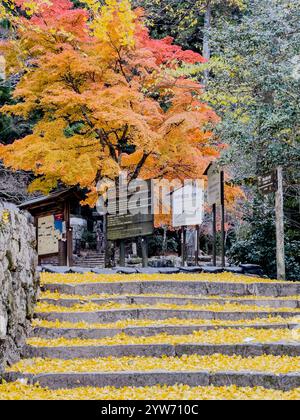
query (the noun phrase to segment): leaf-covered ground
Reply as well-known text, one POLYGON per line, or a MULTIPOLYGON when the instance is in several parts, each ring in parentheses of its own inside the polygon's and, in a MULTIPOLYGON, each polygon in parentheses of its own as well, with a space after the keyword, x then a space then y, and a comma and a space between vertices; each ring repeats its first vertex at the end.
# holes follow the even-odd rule
MULTIPOLYGON (((300 344, 300 330, 295 327, 300 321, 300 309, 284 307, 288 300, 299 301, 299 295, 277 298, 275 289, 273 296, 202 296, 196 293, 192 295, 159 293, 138 295, 138 297, 185 298, 187 303, 181 305, 172 303, 130 304, 130 294, 113 295, 101 292, 101 284, 97 285, 100 294, 87 295, 83 294, 64 294, 53 290, 53 283, 69 284, 141 281, 162 280, 161 276, 142 275, 130 276, 119 275, 101 276, 92 274, 82 275, 68 275, 42 274, 43 288, 35 311, 45 316, 51 315, 54 320, 33 319, 33 333, 26 343, 34 349, 35 357, 23 359, 7 369, 7 373, 19 375, 20 379, 13 383, 3 383, 0 387, 0 399, 43 399, 47 400, 62 399, 95 399, 136 400, 140 399, 189 400, 210 400, 214 399, 231 400, 298 400, 300 396, 300 388, 295 388, 288 392, 276 389, 266 389, 261 387, 241 388, 234 385, 221 387, 192 387, 182 384, 171 386, 158 385, 137 388, 129 386, 119 389, 115 387, 94 388, 81 386, 78 381, 78 388, 52 390, 28 383, 25 375, 51 374, 52 378, 61 375, 104 373, 120 373, 133 372, 144 376, 143 372, 157 372, 179 373, 195 372, 200 375, 207 371, 212 374, 236 372, 243 376, 244 380, 254 372, 262 374, 279 375, 300 374, 300 358, 287 355, 278 356, 266 354, 254 357, 245 356, 222 354, 221 347, 217 354, 203 355, 164 356, 159 357, 133 356, 86 358, 65 358, 45 358, 38 355, 45 348, 64 348, 65 355, 70 351, 69 347, 104 346, 115 346, 166 344, 174 345, 191 344, 237 345, 242 344, 300 344), (209 311, 216 313, 226 312, 238 314, 238 320, 180 319, 175 317, 168 319, 118 319, 114 322, 106 323, 88 323, 81 320, 84 312, 144 309, 148 310, 209 311), (79 329, 90 331, 102 330, 107 337, 93 339, 81 338, 85 335, 79 329), (164 327, 182 327, 182 335, 161 332, 164 327), (213 326, 211 329, 184 333, 184 328, 193 326, 213 326), (55 314, 69 314, 74 322, 61 322, 55 319, 55 314), (216 300, 212 303, 197 305, 188 301, 193 298, 216 300), (122 330, 127 328, 141 328, 139 336, 122 330), (249 312, 257 313, 257 318, 252 320, 244 319, 244 314, 249 312), (291 312, 294 316, 284 317, 276 316, 276 312, 291 312), (67 329, 73 338, 63 338, 64 332, 55 331, 67 329), (150 336, 142 331, 142 327, 151 327, 150 336), (67 307, 65 300, 76 301, 75 305, 67 307), (103 304, 94 303, 93 299, 105 300, 103 304), (259 312, 268 313, 267 317, 259 318, 259 312), (125 303, 116 303, 113 299, 125 299, 125 303), (229 303, 229 299, 235 299, 239 303, 229 303), (262 300, 268 301, 262 307, 262 300), (251 306, 245 300, 251 300, 251 306), (50 304, 45 299, 53 300, 50 304)), ((176 275, 171 277, 171 281, 204 281, 219 282, 258 283, 271 281, 225 273, 221 275, 176 275)), ((162 281, 166 280, 170 281, 170 276, 165 276, 162 281)))
POLYGON ((90 387, 60 390, 50 390, 35 386, 18 383, 0 385, 0 400, 101 400, 182 400, 300 400, 300 389, 295 389, 289 392, 269 390, 262 388, 240 388, 235 386, 225 387, 190 387, 185 385, 145 387, 139 388, 129 387, 117 389, 112 387, 100 388, 90 388, 90 387))
MULTIPOLYGON (((165 274, 140 274, 126 275, 118 274, 100 275, 91 273, 81 274, 61 274, 43 273, 41 276, 41 280, 42 284, 74 284, 95 283, 99 283, 103 282, 108 283, 124 282, 151 281, 189 281, 193 282, 197 281, 210 282, 238 283, 253 284, 258 282, 261 283, 274 283, 274 280, 257 278, 258 277, 250 277, 243 275, 238 275, 230 273, 212 274, 208 273, 194 274, 174 274, 172 276, 165 274)), ((286 283, 275 281, 278 283, 286 283)))

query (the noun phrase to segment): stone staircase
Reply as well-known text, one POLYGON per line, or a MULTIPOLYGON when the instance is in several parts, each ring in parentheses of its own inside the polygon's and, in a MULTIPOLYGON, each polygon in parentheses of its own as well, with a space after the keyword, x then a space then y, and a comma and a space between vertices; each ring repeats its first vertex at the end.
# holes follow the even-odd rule
POLYGON ((251 387, 255 396, 255 387, 282 392, 295 391, 300 399, 300 284, 269 281, 225 273, 221 275, 176 275, 172 276, 154 275, 143 276, 49 275, 45 276, 32 333, 23 352, 23 359, 17 364, 8 369, 4 376, 6 381, 27 381, 29 387, 38 383, 40 387, 52 390, 73 389, 85 387, 103 388, 109 386, 117 388, 128 387, 144 387, 186 385, 190 387, 203 387, 203 391, 209 387, 229 387, 234 385, 240 388, 251 387))
POLYGON ((85 256, 73 256, 73 266, 77 267, 88 268, 104 268, 105 264, 105 254, 103 253, 90 253, 85 256))

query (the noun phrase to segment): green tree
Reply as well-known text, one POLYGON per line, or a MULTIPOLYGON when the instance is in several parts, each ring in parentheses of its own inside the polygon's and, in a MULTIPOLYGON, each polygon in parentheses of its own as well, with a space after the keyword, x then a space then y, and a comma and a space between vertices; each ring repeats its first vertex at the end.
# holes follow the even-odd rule
MULTIPOLYGON (((230 262, 234 264, 244 263, 246 262, 261 265, 264 269, 266 274, 272 278, 276 278, 276 249, 275 218, 273 203, 270 197, 267 201, 260 196, 256 196, 252 199, 243 205, 243 222, 239 229, 235 228, 235 237, 228 255, 230 262)), ((300 245, 300 219, 298 214, 297 219, 290 220, 286 217, 286 263, 287 275, 289 280, 299 280, 300 276, 300 257, 299 253, 300 245)))
MULTIPOLYGON (((295 278, 295 266, 299 266, 298 250, 293 241, 299 240, 299 231, 300 161, 300 95, 300 33, 299 29, 300 13, 300 0, 292 2, 285 0, 251 0, 250 5, 242 17, 234 20, 226 18, 220 19, 217 27, 212 30, 212 58, 210 64, 211 75, 207 88, 206 96, 222 119, 218 127, 218 134, 229 147, 222 157, 223 163, 230 166, 236 182, 247 187, 249 198, 259 199, 256 184, 256 176, 282 165, 284 170, 285 211, 287 240, 286 245, 288 272, 290 278, 295 278)), ((263 212, 249 214, 244 211, 244 219, 248 228, 246 236, 248 242, 238 241, 234 248, 234 255, 239 254, 241 259, 255 260, 255 253, 271 255, 272 265, 275 260, 275 253, 271 253, 269 239, 274 238, 275 230, 268 225, 263 212), (249 250, 247 259, 242 250, 249 250)), ((264 199, 264 205, 273 208, 274 202, 272 196, 264 199)), ((268 273, 272 272, 269 263, 265 263, 268 273)), ((273 212, 270 217, 274 220, 273 212)))
POLYGON ((148 24, 152 31, 153 36, 159 38, 166 36, 170 36, 174 37, 177 43, 187 48, 196 50, 200 52, 208 59, 210 58, 210 32, 212 25, 212 21, 220 15, 226 14, 230 14, 244 8, 244 0, 133 0, 134 7, 144 7, 148 24))
POLYGON ((251 5, 241 20, 221 19, 216 29, 212 31, 213 55, 210 66, 213 73, 208 85, 208 97, 222 119, 219 129, 222 140, 231 146, 226 156, 227 162, 240 163, 241 156, 245 157, 242 165, 236 165, 243 176, 247 177, 280 164, 289 169, 298 162, 299 157, 300 83, 300 34, 299 27, 300 13, 299 0, 292 3, 287 0, 252 0, 251 5))

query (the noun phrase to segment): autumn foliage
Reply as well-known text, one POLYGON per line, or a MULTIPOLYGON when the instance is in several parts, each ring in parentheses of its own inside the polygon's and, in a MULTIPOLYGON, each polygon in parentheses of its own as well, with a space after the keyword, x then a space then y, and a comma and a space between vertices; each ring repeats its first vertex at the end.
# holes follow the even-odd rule
POLYGON ((219 144, 212 145, 212 128, 218 119, 213 110, 201 100, 202 89, 200 84, 188 76, 178 76, 177 70, 187 65, 196 65, 203 62, 202 56, 191 51, 183 51, 181 47, 174 45, 172 38, 157 40, 151 39, 148 30, 143 26, 141 11, 132 11, 129 0, 106 0, 104 7, 99 1, 91 0, 82 1, 82 8, 74 8, 69 0, 41 0, 31 1, 18 0, 6 3, 6 13, 10 13, 13 36, 0 47, 6 58, 8 74, 19 74, 19 81, 14 93, 15 104, 3 106, 2 112, 27 118, 33 116, 36 122, 30 135, 15 142, 11 145, 0 147, 0 157, 6 165, 16 170, 32 171, 36 177, 29 189, 48 192, 60 183, 70 186, 78 185, 89 190, 89 203, 93 204, 97 198, 96 184, 103 177, 114 179, 122 169, 128 170, 132 178, 141 177, 193 178, 199 176, 212 156, 218 156, 219 144))

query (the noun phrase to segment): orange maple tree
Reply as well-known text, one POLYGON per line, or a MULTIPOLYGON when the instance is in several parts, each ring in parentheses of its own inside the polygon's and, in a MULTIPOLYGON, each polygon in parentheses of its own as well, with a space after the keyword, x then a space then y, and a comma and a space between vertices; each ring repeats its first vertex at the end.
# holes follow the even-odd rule
POLYGON ((198 178, 210 159, 218 155, 220 145, 212 142, 212 128, 218 120, 213 110, 201 100, 202 86, 183 72, 178 71, 188 65, 195 65, 204 61, 202 56, 191 51, 184 51, 169 38, 158 40, 151 39, 148 31, 143 24, 140 11, 132 11, 129 0, 106 0, 104 5, 94 0, 82 1, 82 8, 74 8, 70 0, 37 0, 33 1, 15 0, 15 7, 21 12, 16 14, 13 6, 11 16, 14 34, 11 39, 1 44, 1 50, 6 58, 8 74, 19 74, 19 81, 14 93, 15 104, 4 106, 0 112, 27 117, 35 116, 36 121, 31 134, 7 146, 0 146, 0 157, 7 166, 15 170, 33 171, 35 178, 29 189, 48 192, 61 183, 70 186, 78 185, 89 190, 88 204, 93 205, 98 198, 97 182, 104 177, 115 179, 123 169, 128 170, 131 178, 141 177, 198 178))

